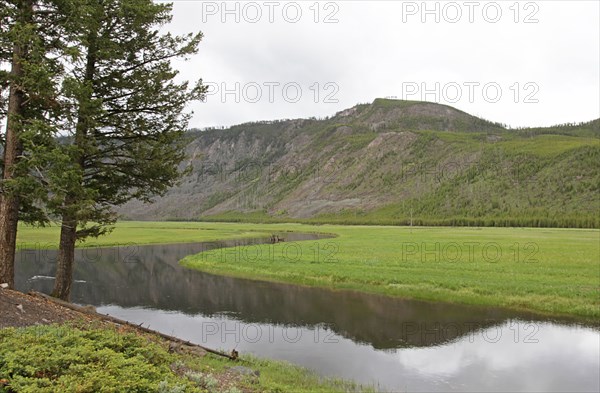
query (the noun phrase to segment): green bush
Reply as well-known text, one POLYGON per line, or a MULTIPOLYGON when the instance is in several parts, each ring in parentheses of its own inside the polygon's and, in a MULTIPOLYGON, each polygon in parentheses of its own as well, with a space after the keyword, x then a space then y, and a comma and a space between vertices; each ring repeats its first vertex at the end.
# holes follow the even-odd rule
POLYGON ((81 329, 72 325, 50 326, 37 326, 19 329, 11 328, 0 330, 0 377, 9 380, 9 386, 0 391, 35 392, 117 392, 180 391, 192 392, 200 390, 190 381, 173 373, 169 366, 175 359, 163 347, 145 338, 129 333, 121 333, 113 329, 81 329))

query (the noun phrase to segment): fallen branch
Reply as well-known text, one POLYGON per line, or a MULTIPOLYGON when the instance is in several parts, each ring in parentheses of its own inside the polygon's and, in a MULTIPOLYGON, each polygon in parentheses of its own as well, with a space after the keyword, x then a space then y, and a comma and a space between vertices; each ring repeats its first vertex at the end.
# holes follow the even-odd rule
POLYGON ((157 335, 167 340, 180 344, 199 348, 207 352, 233 360, 238 359, 238 353, 234 349, 230 355, 226 353, 208 348, 197 344, 144 327, 140 325, 136 324, 94 311, 92 306, 79 306, 50 296, 36 291, 30 291, 29 295, 40 297, 44 299, 55 303, 59 305, 79 312, 97 317, 103 320, 109 321, 116 324, 126 325, 144 332, 157 335))

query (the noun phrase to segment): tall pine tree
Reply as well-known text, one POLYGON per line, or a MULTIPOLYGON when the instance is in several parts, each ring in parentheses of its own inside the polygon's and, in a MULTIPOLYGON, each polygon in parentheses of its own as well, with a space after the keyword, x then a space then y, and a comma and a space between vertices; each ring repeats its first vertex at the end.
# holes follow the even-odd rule
POLYGON ((56 278, 53 295, 66 300, 70 296, 74 265, 74 250, 77 242, 90 236, 97 237, 109 231, 116 219, 113 208, 132 199, 149 200, 152 196, 163 193, 174 184, 180 174, 179 165, 184 156, 184 134, 190 115, 184 111, 189 102, 203 97, 205 89, 200 80, 190 87, 187 82, 176 81, 178 72, 172 68, 172 60, 185 59, 196 53, 202 37, 201 33, 175 36, 159 30, 171 20, 171 5, 155 3, 151 0, 86 0, 84 26, 77 40, 81 48, 82 57, 73 67, 64 84, 64 96, 70 109, 66 130, 70 131, 56 156, 55 165, 49 173, 51 197, 48 203, 49 209, 62 218, 56 278))
POLYGON ((20 218, 26 222, 45 223, 48 219, 38 202, 45 199, 46 193, 38 175, 42 157, 47 156, 44 151, 51 148, 55 143, 61 111, 58 87, 62 80, 64 62, 69 52, 68 37, 66 26, 70 24, 68 15, 76 8, 71 0, 0 0, 0 123, 4 123, 5 131, 2 137, 2 178, 0 182, 0 282, 14 286, 14 261, 16 246, 17 223, 20 218))

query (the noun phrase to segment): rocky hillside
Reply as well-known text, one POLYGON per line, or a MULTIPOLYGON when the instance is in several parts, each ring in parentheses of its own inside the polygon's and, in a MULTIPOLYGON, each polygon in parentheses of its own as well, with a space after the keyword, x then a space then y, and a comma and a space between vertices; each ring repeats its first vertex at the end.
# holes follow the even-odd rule
POLYGON ((151 220, 193 220, 197 219, 283 221, 296 220, 318 222, 397 224, 416 224, 564 226, 598 227, 600 206, 600 119, 588 123, 542 128, 508 130, 500 124, 488 122, 448 106, 424 102, 377 99, 371 104, 361 104, 326 119, 303 119, 243 124, 223 130, 189 131, 188 158, 182 167, 188 170, 179 185, 150 205, 135 201, 119 209, 124 218, 151 220))

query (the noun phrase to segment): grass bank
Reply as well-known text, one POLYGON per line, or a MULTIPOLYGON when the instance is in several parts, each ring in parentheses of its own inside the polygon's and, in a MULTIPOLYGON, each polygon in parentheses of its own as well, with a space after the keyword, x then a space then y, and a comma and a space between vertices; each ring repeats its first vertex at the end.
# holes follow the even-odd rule
MULTIPOLYGON (((417 299, 503 307, 536 312, 557 316, 572 316, 595 321, 600 317, 600 234, 599 230, 511 228, 445 228, 318 225, 299 228, 337 234, 338 238, 315 241, 238 247, 233 250, 218 250, 187 257, 182 262, 185 266, 219 274, 313 286, 354 290, 417 299)), ((269 225, 256 225, 261 228, 273 228, 269 225)), ((299 227, 290 224, 289 229, 299 227)))
MULTIPOLYGON (((503 307, 537 312, 557 316, 571 316, 592 321, 600 319, 600 231, 591 229, 423 227, 407 227, 275 224, 168 222, 121 222, 112 234, 81 246, 125 244, 175 243, 259 236, 276 232, 295 231, 330 233, 338 236, 334 239, 270 245, 245 246, 227 250, 218 250, 187 257, 182 262, 185 266, 209 272, 240 277, 338 289, 347 289, 417 299, 503 307)), ((55 227, 39 229, 20 227, 19 245, 34 245, 41 242, 56 248, 59 229, 55 227)))
MULTIPOLYGON (((132 244, 165 244, 180 243, 203 242, 241 238, 251 238, 270 235, 270 232, 265 232, 264 228, 253 226, 227 225, 203 225, 203 223, 183 222, 145 222, 123 221, 117 224, 112 232, 108 235, 78 243, 77 247, 105 247, 132 244)), ((20 224, 18 228, 17 245, 19 249, 34 249, 38 247, 45 247, 51 249, 58 248, 60 228, 54 225, 45 227, 33 227, 20 224)))
POLYGON ((61 325, 35 326, 24 328, 8 328, 0 330, 0 392, 34 392, 38 393, 62 391, 77 392, 151 392, 167 393, 196 392, 246 393, 257 392, 302 392, 361 391, 361 387, 351 383, 338 380, 324 379, 309 371, 289 364, 244 356, 235 362, 209 355, 200 356, 192 353, 170 353, 168 343, 152 335, 135 333, 98 323, 91 325, 75 322, 61 325), (258 371, 260 375, 239 373, 231 367, 242 366, 251 371, 258 371))

